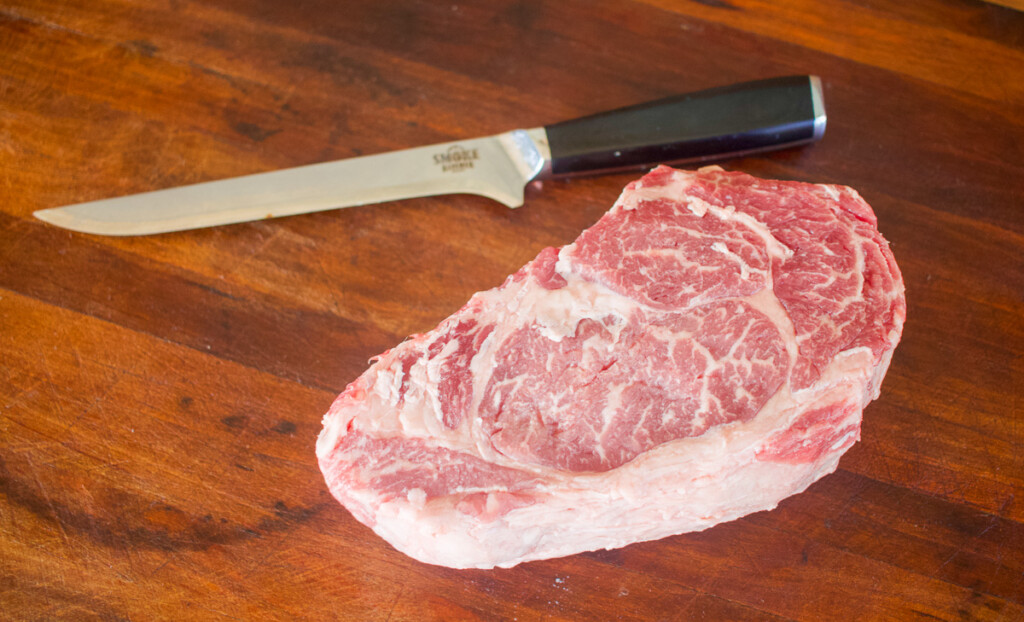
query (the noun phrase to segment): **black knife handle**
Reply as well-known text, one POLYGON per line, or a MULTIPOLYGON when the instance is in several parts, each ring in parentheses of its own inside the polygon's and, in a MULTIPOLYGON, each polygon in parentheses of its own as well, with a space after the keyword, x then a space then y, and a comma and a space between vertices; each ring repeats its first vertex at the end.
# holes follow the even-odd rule
POLYGON ((545 126, 551 153, 551 174, 555 176, 581 174, 651 165, 725 158, 813 142, 823 135, 826 120, 820 81, 817 77, 804 75, 775 78, 726 86, 683 95, 545 126))

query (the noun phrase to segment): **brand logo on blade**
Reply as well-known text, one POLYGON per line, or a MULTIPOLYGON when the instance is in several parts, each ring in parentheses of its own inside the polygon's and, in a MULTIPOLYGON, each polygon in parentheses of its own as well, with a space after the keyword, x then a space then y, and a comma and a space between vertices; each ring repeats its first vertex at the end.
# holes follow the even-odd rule
POLYGON ((466 149, 459 145, 453 145, 444 152, 433 155, 434 163, 442 167, 442 172, 458 172, 473 168, 475 160, 479 159, 478 151, 476 148, 470 149, 466 149))

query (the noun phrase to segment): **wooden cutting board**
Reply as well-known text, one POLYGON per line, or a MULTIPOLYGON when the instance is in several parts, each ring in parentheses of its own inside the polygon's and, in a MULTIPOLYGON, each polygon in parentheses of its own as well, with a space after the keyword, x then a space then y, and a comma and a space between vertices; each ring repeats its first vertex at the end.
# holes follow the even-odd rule
POLYGON ((1008 8, 964 0, 924 0, 912 3, 731 0, 586 2, 435 2, 8 0, 0 12, 0 617, 21 620, 281 619, 424 620, 870 619, 1024 620, 1024 15, 1008 8), (544 183, 528 190, 526 207, 514 211, 477 196, 446 196, 151 237, 108 238, 65 232, 32 219, 33 209, 539 125, 668 95, 750 79, 800 73, 822 76, 829 116, 826 138, 815 146, 723 163, 754 175, 852 185, 873 205, 907 282, 908 320, 880 398, 866 410, 861 441, 842 459, 839 470, 776 508, 701 533, 494 571, 460 571, 424 565, 397 553, 330 498, 316 466, 313 447, 321 416, 337 393, 364 370, 370 357, 439 322, 477 290, 493 287, 546 246, 565 244, 602 215, 634 173, 544 183))

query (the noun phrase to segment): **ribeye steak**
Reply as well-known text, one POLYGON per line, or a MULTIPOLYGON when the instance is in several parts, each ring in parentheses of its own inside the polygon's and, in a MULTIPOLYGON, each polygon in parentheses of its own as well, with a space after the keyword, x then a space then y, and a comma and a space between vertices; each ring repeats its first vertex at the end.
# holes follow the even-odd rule
POLYGON ((851 188, 760 179, 711 167, 690 173, 661 166, 627 187, 610 211, 569 246, 546 249, 497 288, 475 294, 465 306, 428 333, 414 336, 383 354, 337 398, 325 417, 316 452, 330 492, 355 516, 398 549, 419 560, 444 566, 487 568, 605 548, 697 530, 773 506, 836 468, 840 456, 858 440, 862 410, 877 394, 902 329, 906 311, 902 278, 870 207, 851 188))

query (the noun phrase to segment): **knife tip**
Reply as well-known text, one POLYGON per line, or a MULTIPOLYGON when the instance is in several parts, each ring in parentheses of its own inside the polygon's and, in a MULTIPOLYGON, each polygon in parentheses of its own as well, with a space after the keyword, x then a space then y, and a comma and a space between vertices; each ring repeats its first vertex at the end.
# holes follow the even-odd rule
POLYGON ((60 220, 59 215, 55 218, 54 212, 59 212, 59 208, 49 208, 34 211, 32 214, 36 219, 46 222, 50 224, 54 224, 59 226, 59 222, 54 222, 60 220))
POLYGON ((64 229, 84 233, 102 235, 130 235, 136 232, 126 231, 118 231, 116 227, 111 227, 110 223, 98 222, 76 216, 64 208, 49 208, 34 211, 32 215, 39 220, 64 229))

